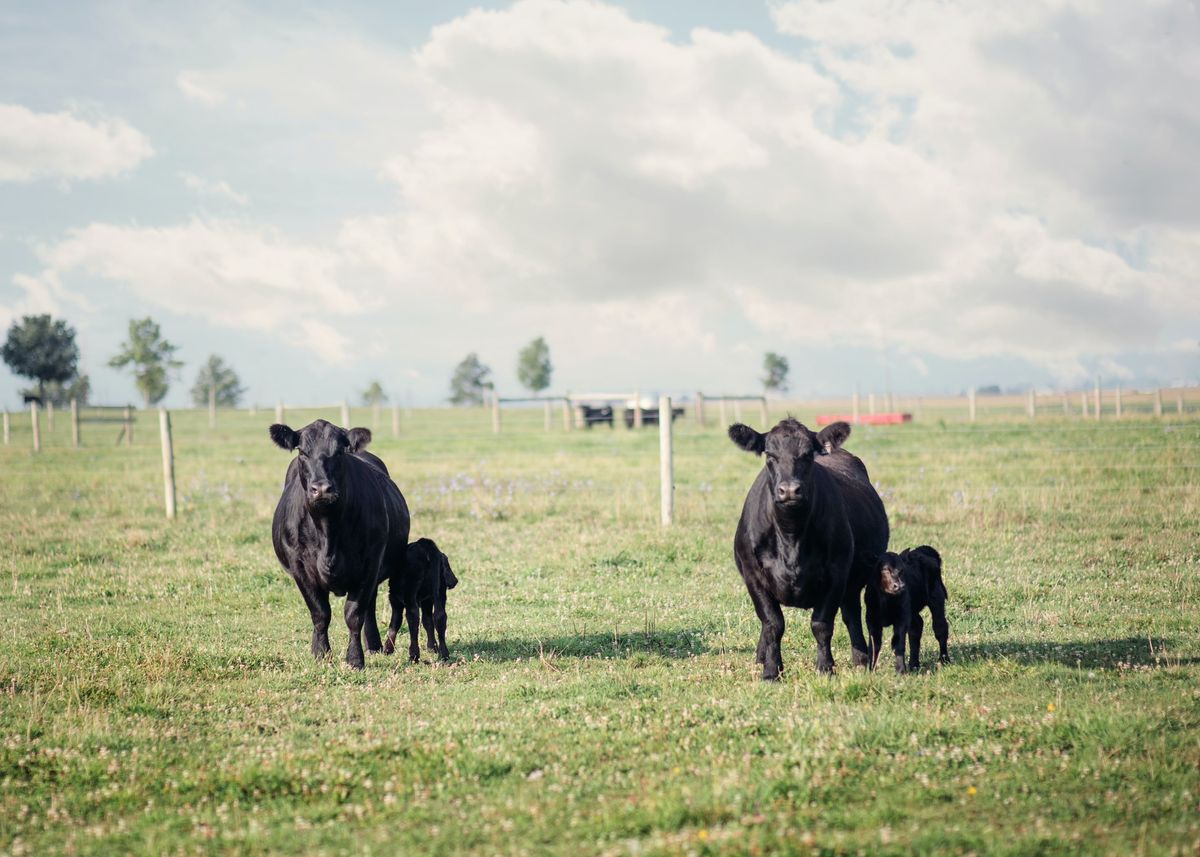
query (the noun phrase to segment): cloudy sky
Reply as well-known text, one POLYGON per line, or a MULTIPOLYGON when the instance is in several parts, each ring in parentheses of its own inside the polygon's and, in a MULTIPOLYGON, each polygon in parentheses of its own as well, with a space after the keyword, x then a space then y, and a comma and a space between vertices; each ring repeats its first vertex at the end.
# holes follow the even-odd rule
MULTIPOLYGON (((98 401, 136 400, 131 381, 106 367, 133 317, 154 316, 187 363, 167 402, 182 405, 199 364, 212 352, 227 358, 259 401, 333 402, 378 378, 399 400, 428 404, 444 398, 452 365, 472 350, 494 369, 501 392, 516 393, 515 352, 533 336, 546 335, 556 367, 553 389, 756 390, 766 349, 788 356, 796 394, 882 389, 955 392, 970 384, 1074 386, 1095 374, 1130 384, 1167 384, 1200 378, 1200 17, 1196 1, 952 3, 946 0, 790 2, 528 0, 491 4, 402 0, 391 4, 215 3, 6 4, 0 8, 0 325, 33 311, 65 317, 76 329, 98 401)), ((0 373, 0 400, 11 406, 23 381, 0 373)))

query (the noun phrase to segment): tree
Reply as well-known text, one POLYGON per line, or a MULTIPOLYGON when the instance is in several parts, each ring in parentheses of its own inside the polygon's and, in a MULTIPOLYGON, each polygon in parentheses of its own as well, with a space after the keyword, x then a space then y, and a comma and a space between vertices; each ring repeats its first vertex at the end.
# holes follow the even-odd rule
POLYGON ((539 336, 522 349, 518 356, 518 379, 522 385, 535 394, 549 387, 553 369, 550 359, 549 348, 543 337, 539 336))
POLYGON ((790 368, 787 358, 773 352, 767 352, 764 357, 764 370, 766 374, 762 380, 765 391, 780 393, 788 390, 787 376, 790 368))
POLYGON ((5 344, 0 349, 0 356, 14 374, 37 381, 36 396, 44 402, 47 384, 67 382, 76 375, 79 353, 75 340, 75 331, 64 320, 54 320, 47 314, 24 317, 10 327, 5 344))
POLYGON ((215 394, 215 405, 222 407, 236 407, 245 391, 236 372, 219 357, 212 354, 198 372, 191 393, 192 402, 198 407, 208 407, 211 393, 215 394))
POLYGON ((178 347, 162 338, 158 324, 148 317, 140 320, 134 319, 129 322, 129 339, 122 346, 122 350, 108 362, 111 367, 119 369, 131 367, 134 375, 136 386, 141 393, 146 407, 156 404, 164 398, 169 388, 168 380, 170 372, 182 367, 183 363, 172 358, 178 347))
POLYGON ((377 380, 374 380, 362 394, 362 400, 364 405, 371 406, 380 406, 386 403, 388 398, 381 385, 377 380))
POLYGON ((482 404, 485 390, 493 389, 494 385, 489 379, 492 370, 480 361, 476 353, 471 352, 456 367, 450 383, 451 391, 449 401, 454 405, 482 404))
MULTIPOLYGON (((91 391, 90 386, 90 380, 88 375, 76 375, 65 383, 56 381, 48 382, 45 386, 41 399, 43 403, 52 403, 57 406, 67 406, 73 399, 81 406, 88 403, 91 391)), ((38 395, 38 390, 23 390, 22 394, 26 396, 38 395)))

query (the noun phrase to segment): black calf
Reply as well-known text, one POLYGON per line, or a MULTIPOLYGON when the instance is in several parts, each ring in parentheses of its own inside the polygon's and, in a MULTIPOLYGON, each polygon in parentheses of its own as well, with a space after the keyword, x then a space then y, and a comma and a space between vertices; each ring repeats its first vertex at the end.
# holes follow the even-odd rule
POLYGON ((945 614, 946 589, 942 577, 942 560, 937 551, 929 546, 921 546, 897 554, 888 552, 882 555, 876 572, 868 582, 866 602, 866 618, 871 641, 871 667, 875 666, 882 647, 882 631, 884 626, 893 625, 892 647, 897 673, 905 672, 905 636, 909 642, 910 651, 907 669, 916 670, 920 665, 919 657, 923 623, 920 610, 929 606, 934 634, 939 644, 939 662, 948 663, 948 625, 945 614))

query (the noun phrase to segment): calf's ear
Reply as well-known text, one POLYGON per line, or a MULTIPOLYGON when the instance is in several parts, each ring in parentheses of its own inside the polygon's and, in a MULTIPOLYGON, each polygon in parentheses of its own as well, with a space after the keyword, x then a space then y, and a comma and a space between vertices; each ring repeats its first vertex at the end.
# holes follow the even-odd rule
POLYGON ((359 452, 366 448, 372 440, 372 434, 370 430, 366 428, 357 427, 349 430, 348 434, 349 442, 349 450, 352 452, 359 452))
POLYGON ((284 424, 272 424, 269 429, 270 436, 276 445, 283 449, 290 451, 296 449, 300 442, 300 434, 284 424))
POLYGON ((756 431, 749 426, 739 423, 735 423, 728 428, 728 435, 733 443, 744 450, 751 452, 757 455, 761 455, 765 449, 765 435, 756 431))
POLYGON ((851 426, 842 420, 831 424, 822 429, 817 435, 817 443, 819 448, 824 454, 828 454, 842 445, 851 433, 851 426))

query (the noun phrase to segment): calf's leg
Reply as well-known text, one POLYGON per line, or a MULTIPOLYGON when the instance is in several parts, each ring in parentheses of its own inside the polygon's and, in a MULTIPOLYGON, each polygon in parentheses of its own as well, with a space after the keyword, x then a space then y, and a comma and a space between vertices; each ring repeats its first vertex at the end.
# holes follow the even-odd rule
POLYGON ((428 603, 421 606, 421 621, 426 633, 427 648, 431 650, 436 650, 437 646, 435 635, 435 629, 434 608, 428 603))
POLYGON ((945 604, 943 600, 933 600, 930 604, 930 608, 933 631, 939 645, 939 663, 949 663, 948 650, 948 624, 945 614, 945 604))
POLYGON ((910 670, 918 670, 920 666, 920 648, 923 629, 923 619, 920 614, 915 614, 911 618, 908 634, 909 645, 910 649, 908 666, 910 670))
POLYGON ((895 624, 891 644, 895 659, 895 666, 897 674, 906 672, 905 657, 905 640, 908 630, 908 626, 899 621, 895 624))
POLYGON ((418 606, 414 604, 406 608, 406 617, 409 625, 410 637, 409 660, 413 663, 419 662, 420 658, 420 651, 418 641, 419 630, 420 626, 419 611, 418 606))
POLYGON ((449 653, 446 641, 447 615, 444 600, 439 602, 435 602, 434 619, 438 637, 438 644, 437 648, 440 660, 449 660, 449 653))

